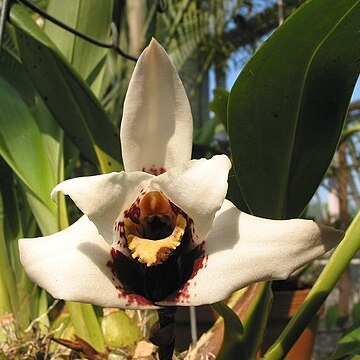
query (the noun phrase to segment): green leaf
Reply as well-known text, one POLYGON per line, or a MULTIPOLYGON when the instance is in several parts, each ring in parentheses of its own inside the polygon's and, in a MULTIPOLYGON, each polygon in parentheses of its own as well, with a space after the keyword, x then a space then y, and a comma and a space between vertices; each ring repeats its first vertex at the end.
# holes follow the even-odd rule
MULTIPOLYGON (((52 332, 52 334, 53 338, 72 339, 74 338, 75 332, 73 327, 71 323, 71 319, 69 314, 67 314, 61 313, 51 324, 50 328, 50 332, 52 332)), ((50 345, 49 350, 50 352, 54 352, 59 346, 60 345, 53 341, 50 345)))
POLYGON ((118 133, 114 128, 105 112, 89 88, 59 52, 44 32, 35 24, 30 16, 22 6, 16 4, 11 7, 11 20, 17 28, 18 41, 23 63, 41 96, 56 120, 84 155, 90 160, 99 165, 103 172, 122 169, 119 160, 119 140, 118 133))
POLYGON ((217 357, 218 360, 248 359, 248 357, 244 355, 247 354, 244 344, 243 340, 244 334, 244 330, 240 320, 235 313, 231 308, 221 302, 211 305, 217 313, 224 319, 224 336, 221 348, 217 357))
POLYGON ((336 325, 337 322, 339 317, 339 306, 338 304, 334 304, 334 305, 329 306, 326 310, 325 324, 327 329, 329 329, 336 325))
MULTIPOLYGON (((0 271, 0 317, 1 317, 7 314, 13 313, 13 310, 10 299, 7 283, 4 278, 4 273, 0 271)), ((2 328, 0 328, 0 345, 2 342, 2 337, 1 339, 2 332, 2 328)), ((0 266, 0 269, 2 269, 2 266, 0 266)), ((2 262, 1 259, 0 262, 2 262)))
POLYGON ((104 341, 101 329, 100 324, 96 316, 93 306, 88 304, 84 304, 72 302, 66 302, 66 306, 70 314, 71 320, 74 326, 77 337, 78 336, 93 346, 97 351, 104 352, 105 348, 104 341))
POLYGON ((227 109, 229 96, 229 92, 225 89, 221 88, 216 88, 214 91, 214 97, 210 104, 209 103, 209 108, 213 113, 214 111, 215 117, 217 122, 222 124, 226 127, 224 128, 227 129, 227 109))
POLYGON ((354 304, 352 308, 352 321, 354 325, 359 326, 360 326, 360 302, 354 304))
MULTIPOLYGON (((0 239, 1 244, 0 259, 0 268, 3 264, 5 268, 0 271, 8 284, 9 294, 16 319, 21 328, 26 328, 31 320, 31 311, 33 304, 36 299, 31 295, 34 286, 28 278, 21 264, 19 254, 18 243, 18 239, 23 237, 23 230, 21 220, 21 214, 19 208, 19 203, 21 204, 22 214, 26 212, 27 206, 23 199, 19 198, 16 185, 16 179, 14 179, 14 174, 2 159, 0 161, 0 192, 2 200, 0 214, 1 212, 0 239)), ((28 236, 32 236, 31 232, 28 236)))
POLYGON ((50 200, 50 193, 55 185, 55 183, 49 163, 49 161, 39 129, 29 109, 17 91, 2 78, 0 76, 0 154, 24 184, 24 188, 26 195, 35 217, 44 234, 54 233, 57 229, 56 212, 55 204, 50 200))
POLYGON ((244 339, 243 339, 249 359, 255 359, 262 342, 272 304, 273 297, 271 287, 271 282, 263 282, 252 299, 249 309, 245 315, 243 320, 244 332, 244 339))
POLYGON ((35 93, 33 84, 27 75, 25 70, 19 60, 14 56, 5 48, 3 48, 0 53, 0 76, 3 78, 17 90, 25 102, 29 105, 33 105, 35 93))
POLYGON ((251 213, 245 201, 241 192, 235 175, 233 169, 231 169, 229 174, 228 181, 228 190, 226 198, 230 200, 236 207, 242 211, 249 213, 251 213))
POLYGON ((352 92, 358 75, 360 62, 360 41, 358 20, 360 16, 360 0, 309 0, 289 17, 283 24, 257 52, 248 63, 237 79, 230 93, 228 120, 229 137, 236 175, 243 195, 252 212, 260 216, 276 218, 290 218, 299 216, 313 195, 327 170, 337 145, 352 92))
POLYGON ((141 340, 141 334, 140 330, 136 324, 127 315, 122 309, 117 311, 113 312, 103 318, 101 322, 101 325, 106 345, 113 348, 120 348, 131 347, 135 346, 137 342, 141 340))
POLYGON ((41 289, 38 304, 38 320, 37 324, 39 329, 42 334, 46 334, 48 331, 50 323, 49 324, 49 319, 47 314, 48 308, 48 295, 45 290, 41 289))
MULTIPOLYGON (((96 0, 80 0, 76 1, 70 0, 52 0, 49 4, 47 12, 59 20, 83 33, 100 41, 109 42, 111 19, 112 21, 113 0, 100 1, 96 0)), ((76 70, 84 81, 91 76, 92 80, 90 84, 94 83, 92 89, 97 96, 100 89, 102 77, 102 67, 97 66, 99 63, 104 64, 104 60, 109 50, 92 44, 72 34, 49 21, 45 21, 44 30, 76 70)))
POLYGON ((329 360, 343 359, 348 356, 351 355, 356 355, 360 354, 360 327, 357 327, 349 332, 340 339, 337 344, 335 351, 332 355, 329 360))
POLYGON ((210 120, 206 121, 204 125, 197 129, 196 130, 194 138, 194 142, 198 144, 211 145, 211 144, 214 139, 215 130, 216 126, 216 120, 214 119, 208 119, 210 120))
MULTIPOLYGON (((6 212, 6 201, 4 191, 4 187, 0 186, 0 294, 0 316, 1 316, 7 313, 16 313, 19 305, 19 300, 17 292, 15 275, 11 266, 10 255, 6 235, 6 218, 8 214, 6 212)), ((2 185, 6 182, 11 175, 10 172, 4 163, 2 159, 0 159, 0 168, 1 172, 0 185, 2 185)))

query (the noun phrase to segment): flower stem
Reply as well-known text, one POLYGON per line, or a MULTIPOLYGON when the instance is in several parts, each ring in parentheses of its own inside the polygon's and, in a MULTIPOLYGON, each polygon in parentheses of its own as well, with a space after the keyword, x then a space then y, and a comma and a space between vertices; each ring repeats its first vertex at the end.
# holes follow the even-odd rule
POLYGON ((316 314, 327 297, 336 284, 343 272, 349 264, 352 258, 360 248, 360 213, 359 211, 346 233, 345 237, 334 252, 329 262, 320 275, 312 289, 298 312, 292 319, 277 340, 264 356, 265 359, 272 360, 283 359, 284 357, 294 344, 309 322, 316 314))
POLYGON ((153 330, 149 340, 155 345, 158 346, 158 350, 159 360, 171 360, 174 351, 175 339, 175 314, 178 307, 168 307, 157 310, 159 319, 157 329, 153 330))

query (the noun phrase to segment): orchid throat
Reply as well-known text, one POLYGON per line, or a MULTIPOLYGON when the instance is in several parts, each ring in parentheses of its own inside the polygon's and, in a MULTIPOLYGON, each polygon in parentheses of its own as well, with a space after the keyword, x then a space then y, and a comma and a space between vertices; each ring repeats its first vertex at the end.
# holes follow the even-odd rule
POLYGON ((129 209, 122 212, 115 224, 119 240, 117 244, 122 244, 122 251, 112 250, 113 261, 108 264, 115 276, 124 284, 126 289, 154 301, 162 300, 173 293, 188 281, 193 272, 195 262, 201 255, 201 246, 194 249, 190 246, 194 232, 192 219, 174 204, 160 191, 142 192, 129 209))
POLYGON ((132 254, 132 257, 141 263, 145 264, 149 267, 163 263, 181 243, 183 237, 187 226, 187 222, 184 215, 180 214, 180 209, 176 208, 160 191, 152 191, 145 194, 139 202, 137 209, 135 204, 132 209, 137 211, 125 212, 124 217, 124 228, 127 245, 132 254))

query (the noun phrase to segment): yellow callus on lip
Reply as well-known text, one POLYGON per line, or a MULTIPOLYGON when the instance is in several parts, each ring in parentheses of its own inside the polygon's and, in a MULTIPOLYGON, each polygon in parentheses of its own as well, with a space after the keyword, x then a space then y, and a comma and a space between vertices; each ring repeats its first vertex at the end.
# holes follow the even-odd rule
POLYGON ((176 249, 180 244, 186 228, 187 223, 185 218, 180 214, 178 214, 176 220, 174 229, 172 233, 167 237, 163 239, 155 240, 146 239, 132 234, 127 234, 128 247, 132 253, 133 259, 138 258, 139 262, 147 265, 148 267, 159 264, 163 262, 171 255, 172 251, 176 249))

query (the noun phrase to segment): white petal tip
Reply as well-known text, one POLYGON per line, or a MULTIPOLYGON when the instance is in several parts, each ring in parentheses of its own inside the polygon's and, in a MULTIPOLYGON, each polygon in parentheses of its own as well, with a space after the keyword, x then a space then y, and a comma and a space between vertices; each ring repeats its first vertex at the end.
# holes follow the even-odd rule
POLYGON ((56 188, 56 186, 52 191, 50 195, 53 202, 56 202, 57 201, 57 197, 58 191, 56 188))
POLYGON ((341 230, 334 229, 320 224, 316 224, 320 227, 319 228, 321 234, 321 238, 325 239, 324 244, 326 252, 327 251, 331 250, 333 248, 338 245, 345 235, 345 232, 341 230))
POLYGON ((161 46, 157 40, 153 37, 152 38, 148 46, 149 47, 161 46))

